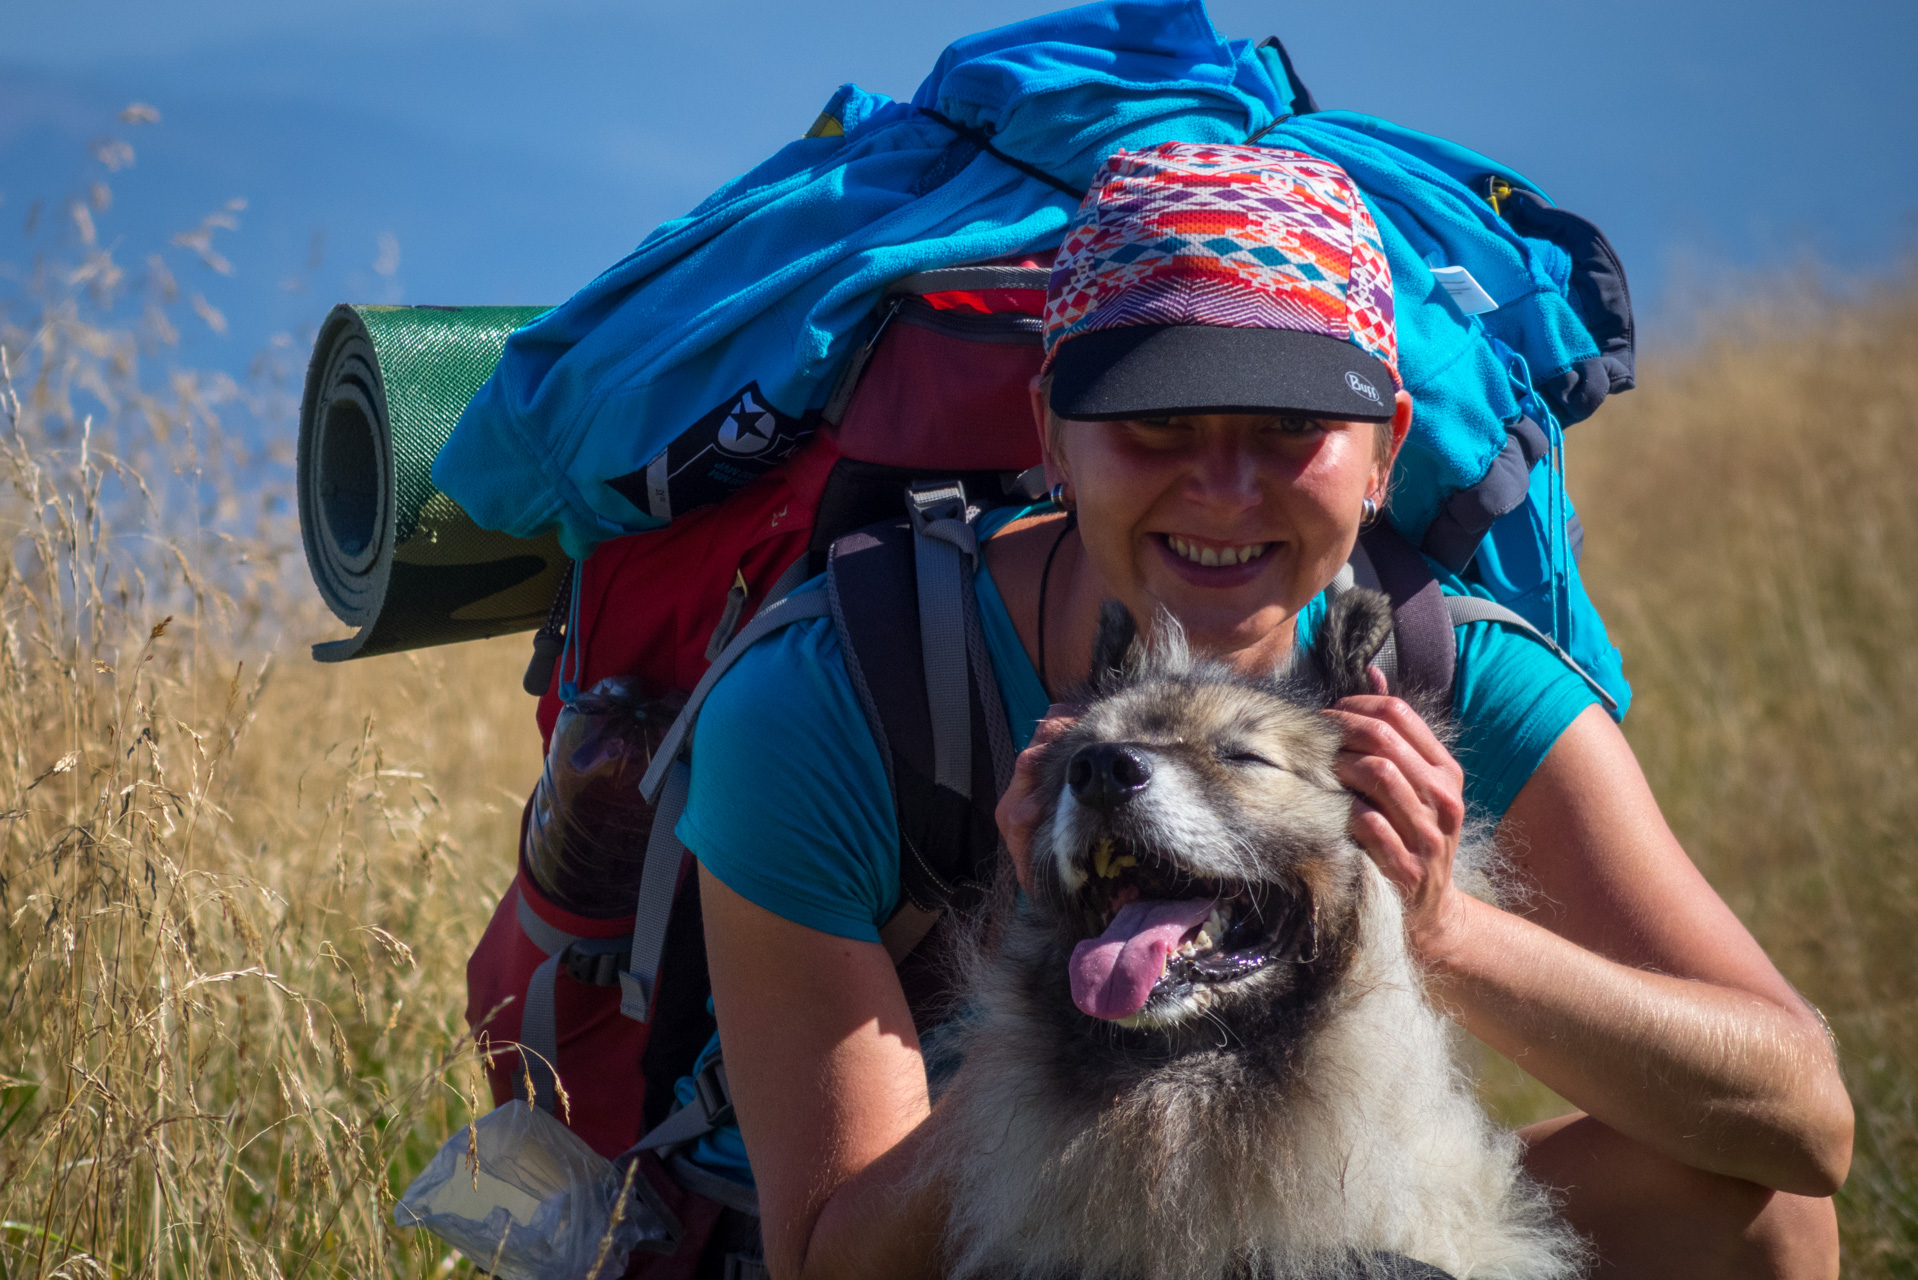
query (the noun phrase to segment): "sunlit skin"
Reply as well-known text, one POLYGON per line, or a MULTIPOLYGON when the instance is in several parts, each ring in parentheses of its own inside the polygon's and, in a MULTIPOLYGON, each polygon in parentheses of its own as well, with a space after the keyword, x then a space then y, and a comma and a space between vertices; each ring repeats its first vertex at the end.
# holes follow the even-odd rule
MULTIPOLYGON (((1201 649, 1231 656, 1249 671, 1272 669, 1291 651, 1296 616, 1338 571, 1350 553, 1362 499, 1382 497, 1390 456, 1379 457, 1374 424, 1287 416, 1201 415, 1113 422, 1060 421, 1054 429, 1052 460, 1079 512, 1079 542, 1096 583, 1143 620, 1168 611, 1201 649), (1210 549, 1267 548, 1252 561, 1227 567, 1202 567, 1171 549, 1169 536, 1210 549)), ((1410 426, 1411 401, 1400 392, 1392 425, 1394 447, 1410 426)))

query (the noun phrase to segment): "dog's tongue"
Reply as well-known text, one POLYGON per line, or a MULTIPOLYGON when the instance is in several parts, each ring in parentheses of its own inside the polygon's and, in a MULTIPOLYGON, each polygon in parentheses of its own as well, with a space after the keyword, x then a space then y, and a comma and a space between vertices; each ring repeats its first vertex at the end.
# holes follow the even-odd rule
POLYGON ((1168 955, 1180 945, 1186 934, 1205 922, 1215 905, 1213 898, 1182 901, 1134 901, 1122 907, 1100 937, 1079 942, 1069 964, 1074 1003, 1088 1015, 1109 1020, 1125 1019, 1141 1011, 1165 969, 1168 955))

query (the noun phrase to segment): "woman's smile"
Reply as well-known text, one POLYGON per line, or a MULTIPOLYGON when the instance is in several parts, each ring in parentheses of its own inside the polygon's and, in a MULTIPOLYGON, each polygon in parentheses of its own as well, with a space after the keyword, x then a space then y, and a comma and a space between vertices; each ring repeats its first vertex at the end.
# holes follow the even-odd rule
POLYGON ((1233 542, 1208 539, 1189 534, 1159 533, 1151 536, 1169 567, 1184 581, 1200 587, 1229 588, 1241 586, 1261 575, 1276 559, 1268 554, 1275 545, 1273 541, 1233 542))

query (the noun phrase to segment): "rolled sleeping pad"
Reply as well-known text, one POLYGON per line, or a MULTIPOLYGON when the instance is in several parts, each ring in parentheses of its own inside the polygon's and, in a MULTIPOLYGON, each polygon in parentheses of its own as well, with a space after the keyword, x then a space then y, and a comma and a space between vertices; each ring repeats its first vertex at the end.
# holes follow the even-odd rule
POLYGON ((327 316, 316 341, 302 397, 297 480, 302 538, 310 571, 324 601, 357 635, 312 646, 317 661, 332 662, 530 630, 544 623, 569 563, 553 534, 529 541, 481 528, 430 480, 430 468, 471 396, 495 368, 508 335, 548 308, 339 305, 327 316))

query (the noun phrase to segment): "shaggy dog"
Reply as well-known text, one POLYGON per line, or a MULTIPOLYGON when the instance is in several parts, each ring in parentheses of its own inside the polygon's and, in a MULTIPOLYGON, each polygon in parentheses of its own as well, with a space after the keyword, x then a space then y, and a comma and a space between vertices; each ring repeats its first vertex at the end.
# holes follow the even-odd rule
POLYGON ((1336 1276, 1565 1277, 1578 1271, 1578 1244, 1519 1168, 1517 1139, 1491 1126, 1450 1057, 1448 1030, 1426 1001, 1405 944, 1399 896, 1347 834, 1351 799, 1333 773, 1341 735, 1320 709, 1369 687, 1367 667, 1391 626, 1384 596, 1352 590, 1335 601, 1306 669, 1254 680, 1190 655, 1172 623, 1152 645, 1136 644, 1130 615, 1106 606, 1086 711, 1044 757, 1048 814, 1033 837, 1030 903, 992 911, 965 983, 961 1069, 944 1095, 935 1174, 948 1182, 952 1212, 947 1243, 954 1276, 1042 1280, 1292 1280, 1336 1276))

